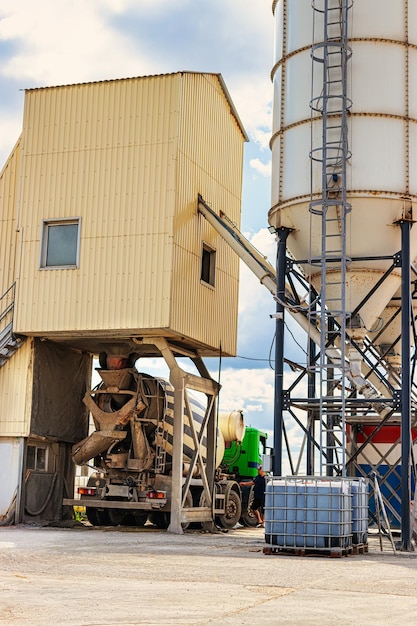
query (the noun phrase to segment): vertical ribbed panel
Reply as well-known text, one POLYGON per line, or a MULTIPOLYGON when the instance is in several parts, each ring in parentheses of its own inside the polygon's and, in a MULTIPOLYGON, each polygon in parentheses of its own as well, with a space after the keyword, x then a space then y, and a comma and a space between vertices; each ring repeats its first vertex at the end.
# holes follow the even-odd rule
POLYGON ((21 300, 15 326, 22 332, 105 331, 168 326, 171 257, 172 253, 171 221, 174 208, 174 188, 177 121, 178 76, 173 76, 117 81, 29 91, 26 97, 24 128, 24 181, 21 210, 24 233, 24 251, 20 289, 21 300), (75 270, 39 270, 40 239, 42 219, 81 217, 80 267, 75 270))
POLYGON ((183 78, 183 86, 177 193, 177 212, 174 225, 176 246, 174 259, 172 325, 183 334, 198 338, 201 342, 218 349, 221 343, 223 352, 234 354, 236 350, 239 260, 233 251, 196 210, 197 197, 199 192, 216 212, 223 211, 236 225, 240 227, 243 148, 242 132, 225 101, 224 94, 217 76, 185 74, 183 78), (200 281, 202 246, 203 241, 216 250, 216 277, 214 290, 200 281))
POLYGON ((0 231, 1 235, 0 256, 0 297, 12 285, 15 279, 15 274, 16 250, 18 238, 18 234, 16 231, 16 206, 18 190, 18 173, 20 150, 20 142, 18 142, 3 169, 0 178, 0 231))
POLYGON ((23 132, 22 183, 19 226, 23 229, 23 250, 18 287, 19 305, 15 320, 16 332, 51 335, 59 333, 76 336, 82 333, 120 334, 148 329, 165 329, 207 346, 217 348, 221 339, 226 351, 234 352, 236 337, 238 258, 196 211, 198 192, 238 223, 240 218, 243 134, 217 75, 178 74, 33 90, 26 92, 23 132), (42 219, 81 217, 80 268, 51 270, 39 269, 42 219), (215 291, 200 283, 202 240, 217 250, 217 278, 215 291))
POLYGON ((29 429, 32 401, 30 393, 32 386, 33 375, 32 362, 32 350, 31 341, 28 340, 22 345, 11 359, 1 368, 0 385, 0 437, 15 436, 27 436, 29 433, 29 429))

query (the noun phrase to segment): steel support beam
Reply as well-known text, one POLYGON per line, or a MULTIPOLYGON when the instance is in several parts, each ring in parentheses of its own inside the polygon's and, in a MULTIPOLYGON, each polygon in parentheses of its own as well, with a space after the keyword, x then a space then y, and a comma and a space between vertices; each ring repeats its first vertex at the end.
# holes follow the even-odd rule
POLYGON ((411 391, 410 358, 411 310, 412 303, 411 298, 410 241, 411 221, 402 220, 400 224, 402 245, 401 250, 402 264, 401 299, 401 346, 402 352, 401 361, 401 543, 399 549, 403 551, 414 551, 411 536, 410 501, 410 465, 411 443, 411 391))
POLYGON ((274 399, 274 439, 273 472, 274 476, 282 476, 282 452, 284 397, 283 393, 284 371, 284 341, 285 319, 285 296, 286 274, 286 241, 291 229, 281 227, 276 230, 278 243, 277 247, 276 270, 276 324, 275 347, 275 376, 274 399))

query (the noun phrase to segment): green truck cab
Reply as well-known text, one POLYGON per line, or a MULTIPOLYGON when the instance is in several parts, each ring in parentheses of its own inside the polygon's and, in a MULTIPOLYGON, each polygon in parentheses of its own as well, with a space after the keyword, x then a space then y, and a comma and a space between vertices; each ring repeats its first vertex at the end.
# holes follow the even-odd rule
MULTIPOLYGON (((267 445, 268 434, 252 427, 246 427, 244 438, 241 443, 234 441, 225 450, 222 465, 223 471, 233 477, 238 482, 250 481, 257 475, 257 471, 260 465, 263 465, 266 472, 270 470, 271 449, 267 445)), ((253 487, 241 486, 242 498, 242 513, 239 521, 242 525, 250 527, 256 526, 257 522, 256 518, 251 509, 251 505, 253 498, 253 487)))

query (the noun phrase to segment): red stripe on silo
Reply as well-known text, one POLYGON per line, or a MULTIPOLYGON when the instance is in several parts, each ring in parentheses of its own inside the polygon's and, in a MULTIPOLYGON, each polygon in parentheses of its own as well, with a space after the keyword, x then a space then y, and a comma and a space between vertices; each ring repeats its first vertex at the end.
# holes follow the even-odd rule
MULTIPOLYGON (((385 426, 380 429, 372 438, 372 443, 394 443, 400 439, 401 433, 401 428, 398 424, 394 426, 385 426)), ((362 426, 362 432, 357 432, 357 444, 362 443, 376 430, 376 426, 362 426)), ((414 442, 417 438, 417 430, 412 428, 412 438, 414 442)))

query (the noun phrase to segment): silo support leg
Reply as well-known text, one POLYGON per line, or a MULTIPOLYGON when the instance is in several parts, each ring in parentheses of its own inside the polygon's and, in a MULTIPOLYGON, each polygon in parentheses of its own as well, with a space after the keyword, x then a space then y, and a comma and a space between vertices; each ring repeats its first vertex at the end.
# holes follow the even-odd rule
POLYGON ((410 267, 411 263, 410 248, 410 233, 413 222, 403 219, 400 223, 401 231, 401 263, 402 267, 401 286, 401 327, 402 334, 401 339, 402 345, 401 388, 401 519, 401 542, 399 547, 400 551, 413 551, 414 549, 411 538, 412 533, 410 515, 410 467, 411 445, 411 394, 410 355, 410 341, 411 313, 412 307, 410 282, 411 276, 410 267))
POLYGON ((275 356, 275 379, 274 402, 274 443, 273 466, 273 472, 276 477, 282 475, 282 466, 284 410, 283 382, 284 374, 284 349, 285 309, 284 305, 285 299, 286 259, 286 241, 291 229, 281 227, 276 230, 278 240, 276 266, 276 278, 277 282, 276 287, 277 292, 276 315, 275 356))

